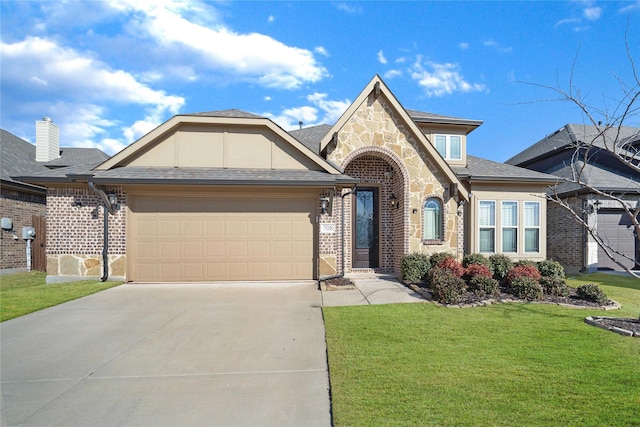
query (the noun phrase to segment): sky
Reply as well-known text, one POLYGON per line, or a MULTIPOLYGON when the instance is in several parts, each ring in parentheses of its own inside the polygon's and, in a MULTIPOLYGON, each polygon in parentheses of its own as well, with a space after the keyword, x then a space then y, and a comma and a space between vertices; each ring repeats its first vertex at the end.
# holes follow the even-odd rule
MULTIPOLYGON (((286 130, 321 124, 333 124, 377 73, 405 108, 485 122, 467 137, 468 154, 502 162, 568 123, 585 123, 585 117, 574 104, 560 101, 553 88, 578 92, 602 121, 615 115, 626 90, 634 87, 633 69, 628 54, 640 65, 640 0, 626 1, 350 1, 154 1, 134 0, 92 1, 0 1, 0 127, 30 142, 35 141, 35 121, 49 116, 60 128, 60 146, 95 147, 113 155, 174 115, 235 108, 271 118, 286 130)), ((628 125, 640 126, 638 116, 629 120, 628 125)))

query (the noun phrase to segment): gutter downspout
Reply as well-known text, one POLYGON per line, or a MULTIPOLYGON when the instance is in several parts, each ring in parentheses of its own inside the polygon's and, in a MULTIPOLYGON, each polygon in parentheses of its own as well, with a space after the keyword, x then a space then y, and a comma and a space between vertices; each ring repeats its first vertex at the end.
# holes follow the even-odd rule
POLYGON ((351 190, 340 196, 342 200, 341 203, 341 258, 342 264, 340 273, 334 275, 328 276, 318 279, 318 283, 325 281, 336 278, 340 278, 344 277, 345 267, 345 254, 344 256, 345 248, 345 242, 344 238, 345 226, 344 205, 344 201, 345 197, 354 193, 357 189, 357 185, 354 185, 351 190))
POLYGON ((103 216, 104 220, 103 225, 103 246, 102 250, 103 270, 103 274, 99 281, 104 282, 108 279, 109 274, 108 261, 108 214, 115 214, 115 208, 109 201, 109 199, 103 189, 97 187, 92 181, 88 180, 87 182, 90 189, 101 198, 103 207, 103 216))

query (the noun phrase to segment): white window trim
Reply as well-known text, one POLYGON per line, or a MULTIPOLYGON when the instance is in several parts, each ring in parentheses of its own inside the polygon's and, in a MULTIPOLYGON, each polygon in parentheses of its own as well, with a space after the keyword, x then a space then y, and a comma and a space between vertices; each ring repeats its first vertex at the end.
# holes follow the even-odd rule
POLYGON ((445 153, 440 153, 444 159, 449 160, 453 160, 457 161, 462 160, 463 156, 463 139, 461 135, 451 134, 434 134, 434 146, 438 152, 437 145, 436 141, 438 137, 445 137, 445 153), (459 139, 459 157, 455 158, 451 157, 451 137, 455 137, 459 139))
POLYGON ((501 234, 500 239, 500 245, 501 253, 510 254, 516 254, 519 252, 520 236, 521 232, 519 224, 520 205, 519 201, 515 200, 501 200, 500 203, 500 223, 501 221, 500 230, 501 234), (503 226, 504 214, 503 207, 505 203, 515 203, 516 207, 516 224, 509 226, 503 226), (504 229, 516 229, 516 244, 515 251, 506 251, 504 247, 504 229))
POLYGON ((523 201, 523 236, 524 234, 523 243, 523 253, 535 254, 541 252, 541 225, 542 220, 541 216, 542 214, 541 207, 541 203, 538 201, 523 201), (536 204, 538 207, 538 224, 535 226, 528 226, 526 223, 526 206, 528 203, 532 204, 536 204), (526 231, 529 229, 538 229, 538 247, 536 251, 527 251, 526 246, 526 231))
POLYGON ((497 225, 496 227, 497 219, 497 200, 479 200, 478 203, 478 253, 496 253, 497 241, 497 225), (493 203, 494 208, 493 217, 493 226, 484 226, 480 224, 480 207, 483 202, 489 202, 493 203), (493 251, 487 251, 483 252, 480 247, 481 239, 481 229, 488 229, 493 228, 493 251))

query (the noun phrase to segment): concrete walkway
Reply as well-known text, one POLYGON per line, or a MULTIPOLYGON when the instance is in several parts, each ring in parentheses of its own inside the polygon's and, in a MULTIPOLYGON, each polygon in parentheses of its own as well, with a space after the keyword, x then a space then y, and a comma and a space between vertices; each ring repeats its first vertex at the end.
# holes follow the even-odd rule
POLYGON ((320 293, 315 282, 304 283, 124 285, 0 324, 1 339, 2 419, 4 425, 17 426, 331 426, 328 373, 320 293))
POLYGON ((426 302, 426 300, 420 295, 400 283, 392 276, 377 274, 363 274, 363 275, 348 276, 356 285, 356 289, 322 291, 322 302, 324 307, 378 304, 405 303, 426 302))

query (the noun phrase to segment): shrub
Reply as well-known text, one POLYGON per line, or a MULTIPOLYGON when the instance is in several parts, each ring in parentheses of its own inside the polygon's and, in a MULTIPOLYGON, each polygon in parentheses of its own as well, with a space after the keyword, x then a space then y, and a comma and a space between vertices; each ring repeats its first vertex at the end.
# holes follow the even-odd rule
POLYGON ((524 277, 533 279, 537 282, 541 277, 540 273, 534 265, 521 264, 513 267, 507 274, 506 279, 508 285, 512 287, 512 283, 515 279, 524 277))
POLYGON ((462 263, 463 267, 467 268, 469 265, 476 264, 487 266, 489 270, 492 270, 492 264, 490 260, 485 255, 476 253, 477 254, 469 254, 464 256, 462 263))
POLYGON ((545 260, 538 263, 537 267, 542 277, 549 277, 558 278, 562 279, 565 278, 565 274, 563 266, 559 262, 551 260, 545 260))
POLYGON ((493 276, 495 280, 501 281, 505 278, 508 272, 513 266, 513 262, 508 256, 500 254, 494 254, 489 257, 489 261, 491 262, 491 269, 493 272, 493 276))
POLYGON ((595 284, 586 284, 579 286, 576 290, 579 297, 588 301, 591 301, 596 303, 603 304, 607 302, 607 297, 603 291, 595 284))
POLYGON ((549 295, 566 297, 569 296, 569 290, 566 284, 564 279, 556 277, 543 277, 538 281, 542 287, 544 294, 549 295))
POLYGON ((534 261, 528 260, 519 260, 514 262, 514 267, 521 266, 536 266, 536 264, 534 261))
POLYGON ((542 299, 543 295, 543 290, 541 286, 536 279, 530 277, 523 276, 517 277, 512 280, 510 286, 512 292, 516 297, 527 300, 538 300, 542 299))
POLYGON ((431 255, 430 260, 431 265, 434 266, 438 265, 440 262, 447 258, 452 258, 453 260, 453 256, 449 253, 443 252, 438 252, 440 253, 435 253, 431 255))
POLYGON ((436 265, 442 269, 449 270, 455 277, 461 277, 464 275, 465 271, 461 264, 452 257, 446 257, 436 265))
POLYGON ((495 296, 499 294, 499 282, 491 277, 477 275, 470 279, 468 283, 468 289, 474 293, 475 295, 480 297, 485 296, 495 296))
POLYGON ((465 270, 464 278, 468 281, 478 276, 490 278, 493 276, 490 270, 486 265, 478 264, 469 264, 465 270))
POLYGON ((424 280, 426 274, 432 266, 427 255, 419 253, 413 253, 402 256, 401 267, 402 277, 404 281, 412 283, 418 282, 424 280))
POLYGON ((452 304, 460 301, 466 292, 466 285, 464 281, 461 277, 457 277, 449 270, 438 267, 434 267, 428 273, 431 292, 434 300, 444 304, 452 304))

